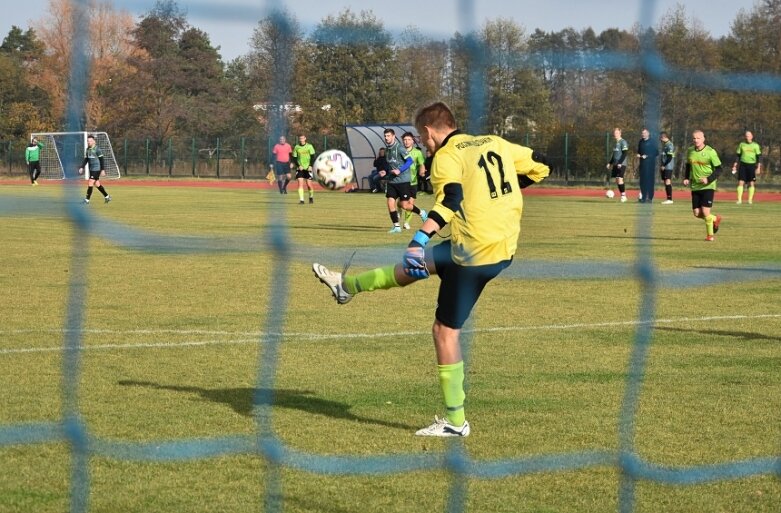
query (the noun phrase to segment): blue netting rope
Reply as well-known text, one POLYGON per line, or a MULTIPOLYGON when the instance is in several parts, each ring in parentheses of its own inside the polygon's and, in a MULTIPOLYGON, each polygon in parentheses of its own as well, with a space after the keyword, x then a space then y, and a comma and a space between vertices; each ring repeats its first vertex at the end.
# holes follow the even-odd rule
MULTIPOLYGON (((131 461, 182 461, 237 454, 259 455, 269 463, 265 479, 264 511, 282 512, 283 496, 281 470, 288 467, 323 475, 379 475, 431 470, 448 470, 452 479, 446 507, 449 512, 465 512, 469 479, 494 479, 540 473, 581 470, 600 466, 619 469, 619 511, 628 513, 634 510, 636 482, 643 480, 673 485, 689 485, 764 475, 781 476, 781 455, 689 467, 664 467, 642 459, 635 450, 635 421, 654 324, 657 292, 659 287, 688 288, 740 280, 778 278, 781 267, 769 266, 731 270, 659 274, 651 257, 652 215, 637 217, 637 253, 634 265, 611 262, 568 263, 527 261, 510 268, 505 276, 527 278, 568 278, 633 277, 640 285, 640 303, 619 423, 619 445, 617 451, 583 451, 490 461, 475 461, 468 456, 461 440, 452 441, 444 453, 382 456, 326 456, 298 451, 285 445, 271 427, 278 356, 284 336, 284 321, 289 292, 289 260, 307 258, 307 249, 293 246, 287 238, 284 214, 276 218, 263 241, 234 238, 167 237, 148 233, 105 219, 95 222, 89 211, 70 205, 64 213, 48 202, 10 199, 0 204, 0 216, 24 213, 64 215, 74 227, 67 303, 62 375, 62 419, 58 422, 31 423, 0 426, 0 446, 68 442, 71 451, 70 510, 75 513, 88 512, 90 487, 89 458, 95 456, 131 461), (79 410, 79 389, 89 253, 81 242, 89 236, 100 237, 116 245, 135 251, 194 254, 231 251, 270 251, 278 265, 269 289, 270 309, 260 343, 263 349, 258 364, 255 403, 256 436, 239 435, 205 439, 141 442, 108 441, 92 435, 79 410)), ((693 79, 707 87, 743 91, 781 93, 781 77, 760 75, 685 73, 666 65, 649 40, 643 39, 640 55, 605 53, 555 57, 571 66, 596 66, 609 69, 642 71, 651 83, 645 115, 646 126, 659 126, 660 86, 693 79)), ((73 44, 66 129, 79 130, 88 84, 87 31, 77 31, 73 44)), ((469 122, 474 127, 485 113, 485 91, 481 84, 481 70, 486 67, 485 55, 475 37, 467 37, 468 49, 479 64, 472 71, 469 122)), ((466 34, 472 34, 474 0, 458 0, 466 34)), ((396 256, 396 252, 377 251, 357 258, 361 266, 383 263, 396 256)), ((74 26, 85 26, 86 0, 75 1, 74 26)), ((285 100, 290 86, 281 78, 274 88, 279 103, 285 100)), ((291 28, 281 11, 271 14, 283 35, 291 28)), ((641 20, 653 19, 655 1, 642 2, 641 20)), ((273 120, 275 133, 282 133, 284 118, 273 120)), ((465 355, 469 355, 470 329, 465 330, 465 355)))

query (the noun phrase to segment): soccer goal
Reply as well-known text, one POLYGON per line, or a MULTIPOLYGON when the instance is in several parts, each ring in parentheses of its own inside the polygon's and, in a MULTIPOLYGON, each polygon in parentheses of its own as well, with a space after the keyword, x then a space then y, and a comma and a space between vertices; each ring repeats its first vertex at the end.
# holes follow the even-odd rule
MULTIPOLYGON (((31 134, 31 140, 34 136, 44 145, 40 152, 41 178, 62 180, 68 177, 77 177, 78 170, 82 165, 87 145, 87 135, 94 135, 97 147, 101 150, 104 156, 104 165, 106 173, 106 178, 115 179, 120 178, 120 171, 108 135, 104 132, 43 132, 31 134)), ((85 178, 89 176, 88 173, 84 173, 85 178)))

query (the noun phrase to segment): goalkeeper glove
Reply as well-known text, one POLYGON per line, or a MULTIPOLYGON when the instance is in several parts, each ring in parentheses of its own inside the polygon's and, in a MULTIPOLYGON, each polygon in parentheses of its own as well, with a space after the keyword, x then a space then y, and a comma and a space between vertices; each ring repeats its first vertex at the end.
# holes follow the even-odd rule
POLYGON ((424 232, 419 230, 415 235, 413 239, 410 243, 404 254, 402 265, 404 273, 416 279, 424 279, 430 276, 425 260, 425 252, 424 247, 430 239, 429 235, 424 232))

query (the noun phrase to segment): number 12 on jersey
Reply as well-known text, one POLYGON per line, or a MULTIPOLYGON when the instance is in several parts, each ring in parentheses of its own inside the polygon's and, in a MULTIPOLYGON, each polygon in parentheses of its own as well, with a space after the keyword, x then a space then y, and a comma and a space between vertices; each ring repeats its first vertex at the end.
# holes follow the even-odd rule
POLYGON ((495 200, 498 196, 497 189, 491 169, 498 170, 501 187, 501 194, 504 195, 512 192, 512 188, 510 184, 506 179, 501 156, 491 150, 484 155, 482 155, 478 163, 479 167, 485 171, 488 186, 491 198, 495 200))

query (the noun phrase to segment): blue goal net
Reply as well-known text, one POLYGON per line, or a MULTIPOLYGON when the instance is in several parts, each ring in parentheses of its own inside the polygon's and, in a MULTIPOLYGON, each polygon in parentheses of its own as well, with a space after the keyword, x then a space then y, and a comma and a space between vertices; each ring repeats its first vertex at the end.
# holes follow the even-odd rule
MULTIPOLYGON (((316 474, 343 476, 370 476, 426 471, 444 471, 450 479, 446 508, 447 512, 466 512, 470 481, 607 467, 618 472, 618 511, 628 513, 636 510, 636 487, 642 480, 676 487, 765 475, 781 478, 781 452, 736 461, 675 467, 658 464, 639 455, 636 424, 649 358, 660 287, 687 289, 739 280, 746 281, 777 280, 781 272, 778 263, 738 269, 680 273, 660 271, 653 258, 652 215, 636 217, 636 258, 632 264, 616 263, 521 262, 514 273, 523 278, 623 278, 637 281, 640 300, 620 412, 617 450, 600 450, 528 456, 510 459, 478 460, 470 457, 461 438, 448 443, 444 452, 366 456, 313 454, 288 446, 274 429, 273 406, 292 277, 289 261, 308 258, 309 250, 291 244, 282 215, 269 225, 267 232, 257 239, 197 237, 168 236, 141 231, 127 224, 102 218, 76 205, 69 205, 64 213, 43 200, 4 198, 0 207, 0 216, 64 215, 73 230, 62 358, 62 418, 55 422, 0 424, 0 448, 64 442, 71 456, 70 477, 70 512, 89 512, 91 491, 90 458, 101 457, 125 461, 178 462, 240 454, 261 457, 267 464, 262 490, 264 512, 283 511, 283 473, 288 468, 316 474), (256 434, 219 437, 141 442, 108 440, 96 435, 85 420, 80 401, 84 327, 88 290, 89 246, 80 242, 91 237, 134 251, 181 254, 200 254, 239 251, 259 251, 271 253, 277 264, 268 289, 270 307, 261 336, 254 397, 256 434)), ((571 67, 641 72, 647 82, 644 115, 645 126, 660 127, 660 90, 672 84, 697 83, 701 88, 781 94, 781 77, 770 75, 687 72, 665 62, 650 38, 641 38, 641 48, 635 52, 594 52, 575 55, 551 53, 545 56, 571 67)), ((88 46, 89 30, 77 31, 72 48, 67 130, 78 131, 87 103, 89 67, 88 46)), ((484 74, 489 59, 474 34, 473 19, 464 14, 463 33, 474 64, 470 72, 468 126, 477 133, 486 113, 484 74)), ((290 77, 276 74, 271 103, 281 105, 289 101, 290 77)), ((284 11, 272 10, 268 13, 283 41, 292 27, 284 11)), ((237 16, 241 6, 214 6, 204 8, 214 16, 237 16)), ((638 17, 639 24, 654 17, 656 1, 645 1, 638 17)), ((356 256, 356 264, 372 264, 385 258, 384 252, 356 256)), ((74 1, 74 24, 81 25, 87 0, 74 1)), ((473 12, 475 1, 463 0, 450 5, 466 13, 473 12)), ((521 67, 534 65, 533 60, 513 60, 513 56, 501 56, 521 67)), ((269 120, 277 124, 269 133, 284 133, 283 118, 269 120)), ((337 261, 336 254, 322 257, 337 261)))

